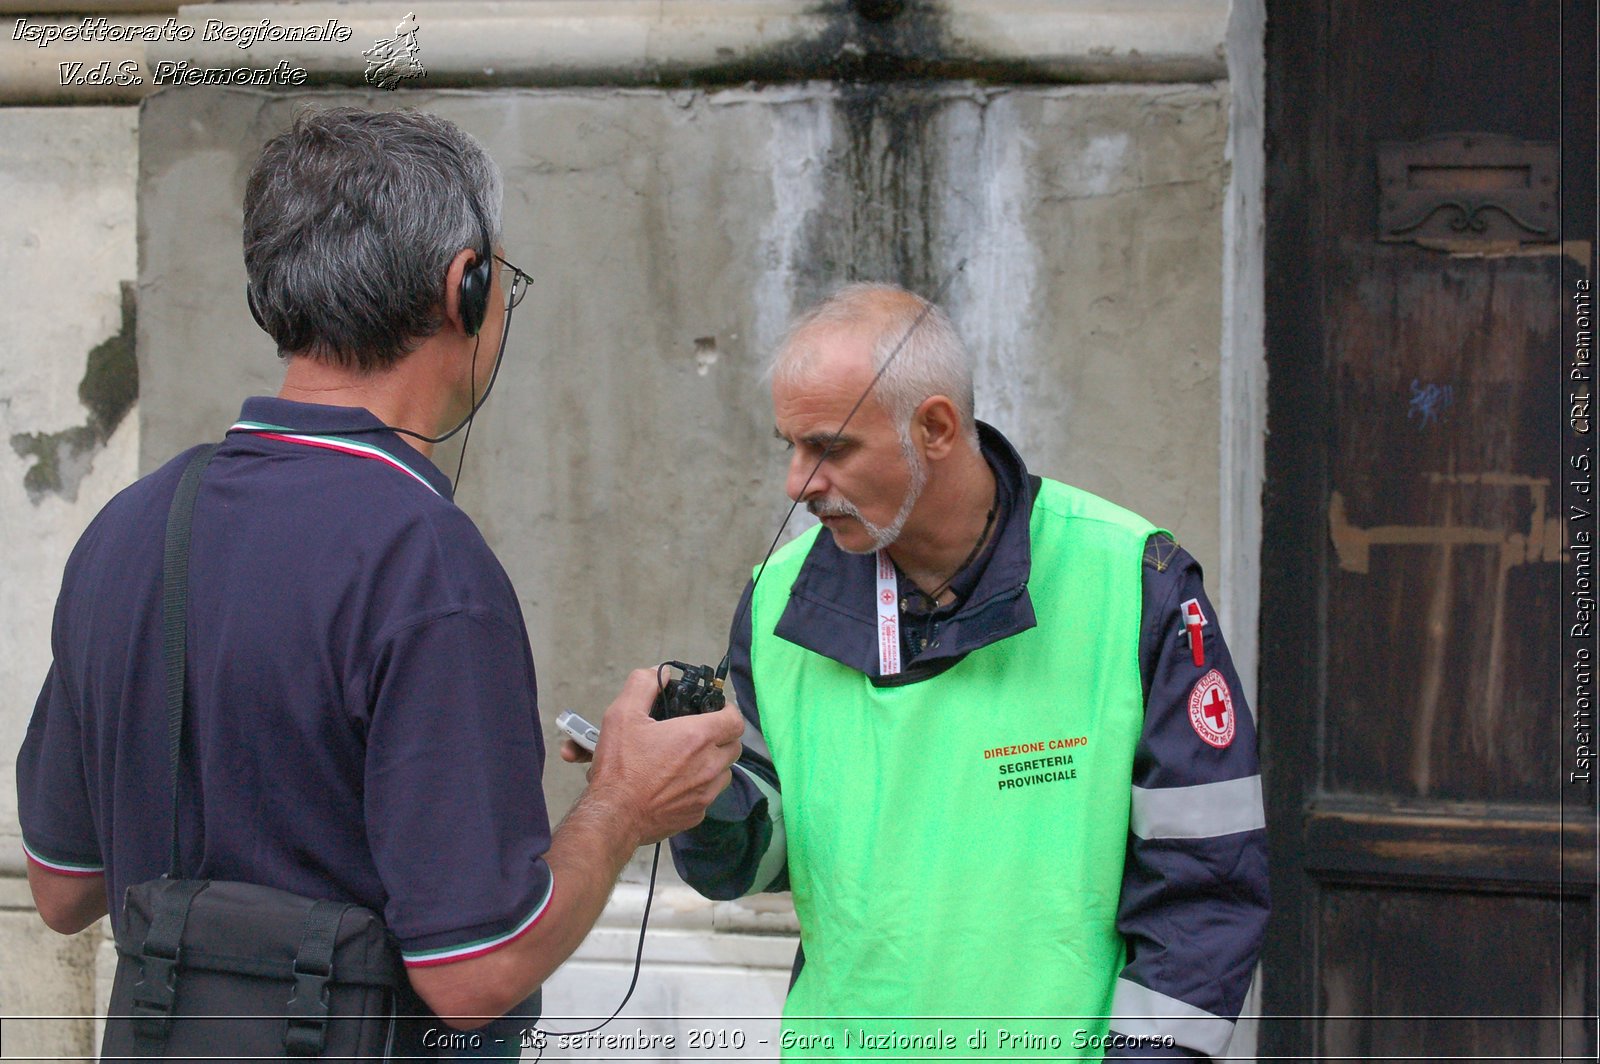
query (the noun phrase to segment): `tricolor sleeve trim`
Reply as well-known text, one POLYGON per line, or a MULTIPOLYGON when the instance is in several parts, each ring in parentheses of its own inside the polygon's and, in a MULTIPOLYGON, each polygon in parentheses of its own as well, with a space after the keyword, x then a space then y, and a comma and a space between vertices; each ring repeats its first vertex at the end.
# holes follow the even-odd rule
POLYGON ((1179 1045, 1197 1050, 1213 1057, 1223 1055, 1232 1037, 1234 1024, 1230 1021, 1124 978, 1119 978, 1115 984, 1110 1029, 1120 1034, 1149 1040, 1169 1036, 1179 1045))
POLYGON ((470 959, 490 953, 511 943, 535 926, 547 910, 553 895, 553 874, 547 884, 545 895, 528 916, 509 932, 453 946, 413 952, 402 951, 403 962, 407 968, 427 967, 470 959))
POLYGON ((31 862, 53 873, 77 877, 85 877, 100 876, 104 874, 104 864, 65 861, 46 858, 30 847, 24 839, 22 845, 26 858, 31 862))

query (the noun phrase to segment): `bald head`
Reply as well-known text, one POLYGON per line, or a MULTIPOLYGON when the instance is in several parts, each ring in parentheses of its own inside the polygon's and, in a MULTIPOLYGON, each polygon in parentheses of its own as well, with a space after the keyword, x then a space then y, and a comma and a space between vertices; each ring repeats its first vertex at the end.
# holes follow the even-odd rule
POLYGON ((774 384, 791 388, 859 375, 863 385, 893 356, 874 389, 876 401, 887 411, 903 435, 920 404, 935 394, 949 398, 961 418, 965 437, 976 446, 971 363, 969 355, 944 310, 913 293, 892 284, 858 283, 845 286, 795 319, 774 357, 771 371, 774 384))

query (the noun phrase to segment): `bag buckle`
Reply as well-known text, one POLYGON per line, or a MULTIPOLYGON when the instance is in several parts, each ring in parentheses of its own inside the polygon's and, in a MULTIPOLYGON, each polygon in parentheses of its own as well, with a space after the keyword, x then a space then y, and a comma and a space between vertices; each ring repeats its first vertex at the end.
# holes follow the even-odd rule
POLYGON ((164 878, 153 898, 150 922, 137 955, 140 963, 140 979, 133 989, 130 1010, 131 1025, 136 1037, 159 1043, 165 1040, 169 1032, 176 1004, 176 991, 182 948, 183 933, 194 898, 209 885, 209 881, 197 880, 175 881, 164 878))
POLYGON ((293 968, 295 980, 294 992, 288 1003, 288 1017, 283 1041, 286 1050, 290 1056, 319 1056, 325 1047, 330 995, 331 965, 306 964, 301 957, 297 957, 293 968))
POLYGON ((136 1037, 163 1042, 170 1029, 176 994, 178 958, 175 954, 169 957, 153 950, 148 945, 140 955, 140 979, 133 989, 131 1007, 132 1026, 136 1037))

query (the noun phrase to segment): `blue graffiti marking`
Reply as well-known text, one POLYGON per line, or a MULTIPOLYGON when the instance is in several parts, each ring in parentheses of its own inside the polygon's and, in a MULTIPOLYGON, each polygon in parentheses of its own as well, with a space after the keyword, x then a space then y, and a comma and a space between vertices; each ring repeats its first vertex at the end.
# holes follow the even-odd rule
POLYGON ((1442 423, 1442 415, 1453 404, 1454 396, 1453 385, 1424 384, 1415 379, 1410 383, 1411 399, 1408 420, 1420 414, 1421 418, 1421 427, 1442 423))

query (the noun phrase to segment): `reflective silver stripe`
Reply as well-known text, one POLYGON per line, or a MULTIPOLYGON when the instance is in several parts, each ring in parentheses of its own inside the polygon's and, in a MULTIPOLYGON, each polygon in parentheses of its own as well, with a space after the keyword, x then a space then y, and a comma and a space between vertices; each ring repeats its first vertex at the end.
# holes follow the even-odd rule
POLYGON ((1170 1036, 1177 1044, 1215 1057, 1224 1053, 1231 1039, 1235 1023, 1120 977, 1115 985, 1110 1030, 1127 1036, 1145 1038, 1170 1036))
POLYGON ((741 738, 742 744, 745 749, 757 754, 771 764, 772 757, 762 734, 747 718, 744 723, 744 731, 741 738))
POLYGON ((751 882, 750 893, 756 893, 765 889, 782 871, 786 863, 786 835, 783 821, 781 793, 755 773, 748 771, 741 765, 735 764, 732 768, 745 776, 767 798, 767 810, 772 829, 769 843, 758 864, 755 875, 751 882))
POLYGON ((1221 782, 1184 787, 1151 789, 1132 787, 1130 827, 1134 835, 1143 839, 1192 839, 1217 837, 1266 827, 1260 775, 1221 782))

